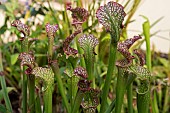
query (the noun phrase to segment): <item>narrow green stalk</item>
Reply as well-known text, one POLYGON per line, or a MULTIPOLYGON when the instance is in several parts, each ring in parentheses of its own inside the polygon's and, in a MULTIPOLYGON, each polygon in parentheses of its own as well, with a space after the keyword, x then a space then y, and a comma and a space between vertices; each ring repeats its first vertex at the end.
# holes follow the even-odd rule
POLYGON ((23 113, 27 113, 27 75, 25 75, 24 70, 26 70, 26 69, 25 65, 23 69, 22 67, 22 74, 23 78, 22 83, 22 99, 23 97, 22 101, 22 105, 23 109, 22 108, 23 112, 22 110, 23 113))
POLYGON ((88 75, 88 80, 91 80, 92 82, 93 89, 95 86, 95 78, 93 73, 94 71, 94 61, 93 63, 94 59, 94 56, 92 52, 91 51, 91 47, 88 47, 87 50, 87 52, 84 58, 85 59, 86 67, 88 75))
POLYGON ((74 90, 73 86, 74 88, 73 83, 73 77, 71 77, 71 81, 70 90, 70 96, 71 94, 70 99, 71 97, 70 101, 71 105, 71 109, 72 111, 73 103, 73 99, 74 101, 73 96, 73 90, 74 90))
MULTIPOLYGON (((0 76, 0 80, 2 89, 3 95, 5 101, 6 107, 8 112, 12 113, 12 108, 10 100, 8 94, 5 80, 5 78, 2 74, 2 76, 0 76)), ((2 57, 1 54, 1 48, 0 50, 0 72, 3 72, 2 57)))
POLYGON ((30 113, 35 113, 35 76, 33 75, 28 75, 28 81, 29 95, 29 105, 30 113))
POLYGON ((109 92, 109 88, 111 83, 112 76, 115 69, 116 56, 117 50, 117 43, 113 43, 112 45, 112 39, 111 37, 110 46, 109 61, 108 60, 109 65, 108 63, 108 68, 105 82, 104 86, 102 90, 102 102, 101 104, 100 113, 104 113, 107 106, 106 107, 107 103, 106 105, 107 101, 107 97, 109 92))
POLYGON ((127 87, 127 92, 128 106, 128 113, 133 113, 133 92, 132 94, 133 88, 132 89, 133 85, 133 81, 135 80, 136 76, 135 74, 130 74, 129 76, 128 74, 127 87))
POLYGON ((45 113, 52 113, 52 95, 53 89, 51 88, 53 88, 51 84, 49 85, 48 86, 48 87, 45 92, 44 95, 45 111, 45 113))
POLYGON ((90 46, 89 48, 88 46, 87 57, 85 57, 86 67, 88 75, 88 79, 91 80, 93 80, 93 74, 92 74, 94 69, 93 68, 93 64, 92 60, 93 62, 93 57, 90 50, 90 46))
POLYGON ((12 108, 10 100, 8 94, 6 85, 5 78, 6 77, 2 76, 0 78, 2 90, 3 91, 3 95, 5 102, 7 110, 9 113, 12 113, 12 108))
MULTIPOLYGON (((135 79, 137 76, 134 74, 130 74, 129 76, 128 74, 127 87, 132 84, 132 83, 135 79)), ((133 68, 128 68, 131 69, 133 68)))
POLYGON ((168 104, 170 99, 169 94, 169 88, 170 87, 166 86, 165 95, 163 108, 163 112, 161 113, 167 113, 170 106, 168 104))
POLYGON ((127 75, 123 69, 118 68, 118 75, 117 79, 116 94, 116 100, 115 113, 121 113, 122 104, 123 104, 124 95, 126 90, 127 80, 128 76, 127 75))
POLYGON ((67 113, 71 113, 70 110, 70 109, 67 98, 65 92, 65 88, 64 90, 62 79, 61 81, 61 76, 59 70, 59 68, 57 62, 54 61, 52 64, 52 66, 51 66, 56 78, 58 85, 59 90, 61 94, 62 98, 64 102, 65 108, 66 106, 67 113))
POLYGON ((78 89, 77 86, 77 84, 78 80, 75 76, 71 78, 71 84, 72 82, 71 87, 71 105, 72 103, 71 107, 72 105, 71 109, 71 111, 74 105, 74 101, 76 97, 76 93, 78 89))
POLYGON ((111 113, 111 112, 115 107, 116 98, 115 98, 107 109, 105 113, 111 113))
POLYGON ((77 113, 78 110, 82 101, 84 94, 81 90, 78 90, 75 100, 73 108, 71 113, 77 113))
POLYGON ((158 105, 161 109, 163 105, 162 104, 163 98, 162 100, 163 95, 163 91, 162 88, 161 83, 159 83, 157 92, 158 100, 158 105))
POLYGON ((68 86, 68 92, 70 99, 71 112, 74 104, 74 102, 78 88, 77 85, 79 78, 73 75, 74 71, 75 70, 72 70, 76 68, 76 64, 75 64, 71 62, 73 60, 69 58, 68 57, 69 63, 67 64, 68 68, 68 72, 69 70, 68 75, 72 76, 68 79, 67 78, 68 86))
MULTIPOLYGON (((78 43, 78 38, 79 40, 78 36, 76 39, 76 43, 75 43, 79 54, 83 54, 83 50, 81 48, 78 43)), ((83 56, 80 60, 80 66, 85 68, 86 67, 85 62, 85 60, 83 56)), ((83 35, 81 32, 80 35, 83 35)))
POLYGON ((154 88, 153 95, 153 101, 151 102, 153 113, 159 113, 159 111, 157 101, 156 90, 154 88))
POLYGON ((132 89, 132 85, 131 83, 128 87, 127 85, 127 93, 128 107, 128 113, 133 113, 133 98, 132 89))
POLYGON ((37 96, 35 102, 35 109, 36 107, 35 112, 36 113, 42 113, 40 100, 40 95, 38 91, 37 96))
POLYGON ((53 49, 54 37, 52 36, 48 38, 48 56, 49 60, 52 60, 53 54, 53 49))
MULTIPOLYGON (((27 75, 25 74, 26 66, 23 66, 21 75, 23 76, 22 85, 22 96, 23 100, 22 98, 22 103, 23 111, 21 112, 26 113, 27 113, 27 75)), ((24 38, 21 42, 21 48, 22 52, 28 52, 28 39, 29 38, 25 37, 24 38)))

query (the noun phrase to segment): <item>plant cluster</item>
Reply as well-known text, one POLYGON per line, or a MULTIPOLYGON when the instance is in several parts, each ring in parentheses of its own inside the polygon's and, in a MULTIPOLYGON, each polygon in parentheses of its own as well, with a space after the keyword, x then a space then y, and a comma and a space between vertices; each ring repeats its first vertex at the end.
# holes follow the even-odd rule
MULTIPOLYGON (((150 103, 152 107, 153 112, 156 113, 158 108, 157 104, 155 102, 150 102, 152 95, 151 76, 151 54, 145 54, 138 48, 132 48, 135 42, 142 40, 142 35, 138 35, 131 38, 126 38, 126 29, 129 21, 134 12, 133 9, 125 23, 125 27, 123 22, 126 14, 122 5, 116 2, 110 1, 96 10, 96 21, 92 20, 93 24, 89 27, 87 23, 93 12, 89 12, 85 8, 79 7, 73 8, 71 3, 65 4, 65 9, 69 12, 71 12, 72 22, 68 26, 73 29, 66 28, 69 34, 64 31, 57 19, 53 13, 54 19, 56 23, 51 25, 50 19, 43 27, 41 25, 40 29, 45 29, 47 38, 46 38, 44 43, 42 39, 32 38, 38 31, 32 31, 30 27, 26 24, 24 24, 18 19, 11 22, 11 26, 16 29, 11 32, 16 32, 17 36, 20 37, 17 43, 18 48, 20 48, 15 59, 20 61, 18 72, 21 76, 21 87, 22 99, 20 109, 22 113, 48 113, 57 112, 78 113, 82 112, 87 113, 113 113, 111 112, 120 113, 124 110, 123 108, 125 105, 129 113, 133 113, 137 108, 138 113, 148 113, 150 110, 150 103), (98 23, 102 25, 107 33, 104 34, 110 34, 109 43, 104 44, 105 48, 109 46, 109 51, 102 51, 103 46, 102 46, 104 38, 101 40, 95 32, 90 28, 98 23), (121 41, 121 37, 125 37, 124 41, 121 41), (127 102, 123 101, 125 100, 125 94, 127 97, 127 102), (107 64, 105 64, 105 60, 109 60, 107 64), (87 33, 88 29, 93 31, 87 33), (107 53, 108 58, 104 59, 107 53), (22 34, 22 38, 17 34, 22 34), (136 106, 132 105, 136 102, 136 106)), ((0 53, 0 67, 1 85, 6 107, 0 111, 12 113, 13 111, 8 94, 5 78, 5 72, 3 69, 3 61, 0 53)), ((150 38, 144 30, 144 35, 148 44, 150 43, 148 38, 150 38)), ((149 45, 147 45, 147 52, 150 53, 149 45)), ((163 108, 164 113, 169 110, 167 108, 163 108)), ((67 16, 64 16, 65 21, 69 20, 67 16)), ((148 20, 144 24, 144 28, 148 24, 148 20)), ((53 11, 48 1, 50 11, 53 11)), ((156 97, 154 92, 154 101, 156 97)), ((101 33, 99 37, 103 37, 101 33)), ((66 11, 63 12, 65 15, 66 11)), ((165 103, 167 106, 168 102, 165 103)))

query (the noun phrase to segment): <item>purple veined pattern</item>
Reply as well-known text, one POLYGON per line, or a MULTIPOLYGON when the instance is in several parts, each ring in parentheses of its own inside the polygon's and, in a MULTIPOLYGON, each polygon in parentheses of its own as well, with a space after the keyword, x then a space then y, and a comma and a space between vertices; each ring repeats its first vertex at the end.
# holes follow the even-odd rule
POLYGON ((133 43, 142 38, 140 35, 139 36, 135 36, 132 38, 125 40, 124 43, 127 47, 129 49, 133 44, 133 43))
POLYGON ((115 32, 113 31, 112 30, 112 26, 114 23, 114 26, 121 28, 122 28, 122 23, 126 14, 124 11, 124 10, 123 6, 119 4, 116 2, 111 1, 109 2, 103 6, 100 6, 96 13, 96 17, 98 18, 99 23, 103 25, 105 27, 106 31, 107 31, 111 32, 109 31, 115 32))
POLYGON ((78 30, 76 31, 65 39, 63 43, 63 49, 64 53, 68 56, 72 56, 73 54, 73 56, 77 54, 79 52, 75 49, 70 47, 69 45, 71 42, 76 36, 77 35, 82 32, 80 31, 82 30, 78 30))
POLYGON ((28 75, 32 73, 32 69, 34 68, 35 64, 35 60, 34 55, 29 52, 30 53, 22 52, 24 53, 20 53, 20 56, 19 54, 18 58, 21 62, 20 63, 21 66, 27 66, 28 68, 24 71, 26 72, 24 73, 28 75))
POLYGON ((17 28, 17 30, 24 34, 25 36, 29 36, 30 34, 30 28, 26 25, 22 23, 21 22, 20 20, 17 20, 13 21, 11 25, 17 28))
POLYGON ((127 47, 124 43, 120 42, 119 41, 117 48, 117 49, 126 59, 130 60, 134 58, 135 57, 131 55, 128 48, 127 47))
POLYGON ((82 79, 84 80, 79 80, 78 85, 79 90, 83 92, 89 91, 90 89, 90 87, 91 81, 86 80, 82 79))
POLYGON ((74 75, 79 76, 85 79, 89 76, 88 75, 86 69, 82 67, 78 67, 74 69, 74 75))
POLYGON ((20 59, 21 61, 20 65, 23 66, 25 66, 23 65, 30 67, 31 68, 35 67, 34 66, 35 59, 33 55, 25 52, 21 53, 20 54, 18 57, 19 61, 20 59))
POLYGON ((145 63, 145 57, 144 53, 140 50, 135 49, 134 51, 133 49, 134 55, 135 53, 138 57, 140 61, 140 66, 143 66, 145 63))
POLYGON ((120 53, 128 60, 130 60, 134 59, 134 56, 130 54, 129 49, 137 40, 141 39, 141 36, 134 36, 133 38, 127 39, 123 42, 119 42, 117 48, 120 53))
POLYGON ((46 32, 49 37, 54 37, 54 35, 58 29, 58 25, 57 24, 55 25, 50 25, 48 22, 45 27, 46 28, 46 32))
POLYGON ((78 52, 76 49, 69 47, 68 48, 64 50, 65 54, 68 56, 75 56, 78 52))
POLYGON ((100 91, 96 89, 90 88, 91 89, 87 92, 85 92, 85 96, 83 100, 82 101, 81 105, 84 109, 88 110, 92 110, 92 111, 96 110, 96 109, 100 102, 99 101, 99 97, 100 91))
POLYGON ((124 68, 128 67, 132 65, 132 60, 123 59, 121 60, 116 61, 116 66, 119 67, 124 68))
POLYGON ((99 96, 100 92, 100 90, 92 88, 89 90, 89 92, 92 98, 93 97, 94 98, 99 96))
POLYGON ((100 44, 99 43, 98 39, 91 34, 89 35, 85 34, 79 38, 78 41, 80 45, 80 46, 84 51, 87 46, 90 47, 91 47, 92 51, 96 46, 96 45, 100 44))
POLYGON ((71 11, 72 12, 72 16, 73 20, 72 25, 78 30, 82 30, 82 24, 88 19, 89 15, 88 11, 86 9, 78 7, 74 8, 71 7, 71 3, 67 3, 66 5, 66 9, 71 11))
POLYGON ((71 7, 71 5, 68 5, 67 8, 67 10, 70 10, 72 12, 73 24, 77 22, 77 23, 81 24, 87 20, 89 16, 89 14, 87 10, 83 8, 78 7, 74 8, 71 7))

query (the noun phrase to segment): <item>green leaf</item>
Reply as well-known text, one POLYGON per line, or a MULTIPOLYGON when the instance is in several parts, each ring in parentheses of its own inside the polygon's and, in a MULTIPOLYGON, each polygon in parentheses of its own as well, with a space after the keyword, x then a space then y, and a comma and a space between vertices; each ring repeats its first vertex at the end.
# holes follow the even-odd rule
MULTIPOLYGON (((12 90, 16 90, 15 89, 14 87, 7 87, 7 91, 8 93, 12 91, 12 90)), ((3 98, 3 92, 1 88, 0 93, 0 100, 4 99, 3 98)))
POLYGON ((0 7, 0 9, 4 10, 5 12, 6 10, 6 8, 4 4, 1 4, 0 7))
POLYGON ((17 53, 12 55, 11 56, 11 65, 13 65, 17 62, 19 54, 17 53))
POLYGON ((168 60, 167 60, 163 58, 158 58, 159 60, 163 65, 163 66, 168 67, 169 64, 168 60))
POLYGON ((5 5, 8 12, 13 13, 13 7, 11 7, 11 3, 6 3, 6 5, 5 5))
POLYGON ((4 105, 0 104, 0 113, 7 113, 6 109, 4 105))
POLYGON ((5 34, 3 33, 7 30, 7 26, 5 25, 1 27, 0 30, 0 34, 5 34))
POLYGON ((153 24, 151 24, 150 28, 151 26, 151 28, 161 21, 164 17, 160 17, 160 18, 156 20, 153 24))

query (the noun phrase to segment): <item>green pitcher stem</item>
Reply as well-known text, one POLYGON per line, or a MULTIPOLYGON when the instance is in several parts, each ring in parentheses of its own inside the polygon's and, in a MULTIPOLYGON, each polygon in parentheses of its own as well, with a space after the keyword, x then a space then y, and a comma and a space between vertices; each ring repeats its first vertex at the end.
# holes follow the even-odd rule
POLYGON ((112 111, 115 107, 116 98, 115 98, 107 109, 105 113, 111 113, 112 111))
POLYGON ((156 92, 157 94, 156 89, 153 90, 153 93, 152 97, 153 95, 153 100, 151 101, 152 111, 154 113, 159 113, 158 104, 157 100, 157 96, 156 92))
POLYGON ((150 96, 150 89, 146 90, 148 91, 145 91, 146 85, 149 89, 149 84, 148 81, 141 81, 142 85, 141 83, 141 86, 139 86, 138 90, 139 88, 137 95, 137 103, 138 113, 148 113, 149 111, 150 96))
POLYGON ((49 60, 52 60, 53 54, 53 49, 54 37, 52 36, 51 35, 48 39, 48 54, 49 60))
POLYGON ((94 59, 94 56, 91 50, 90 51, 90 47, 86 50, 87 52, 84 58, 85 59, 86 67, 88 75, 88 80, 92 81, 92 86, 94 89, 95 85, 95 79, 93 71, 94 73, 94 61, 93 63, 94 59))
MULTIPOLYGON (((5 102, 6 108, 7 108, 7 112, 13 113, 11 112, 13 112, 12 109, 11 103, 9 98, 6 85, 5 78, 4 76, 0 76, 0 79, 2 91, 5 102)), ((0 50, 0 72, 3 72, 2 57, 1 54, 1 48, 0 50)))
POLYGON ((28 37, 26 37, 22 40, 21 41, 21 50, 22 52, 26 52, 27 53, 29 49, 28 46, 28 37))
POLYGON ((57 62, 58 61, 54 61, 51 66, 57 81, 59 90, 63 100, 65 106, 67 111, 67 113, 70 113, 70 108, 65 92, 65 88, 64 90, 63 84, 60 73, 59 68, 57 62))
POLYGON ((170 106, 169 107, 168 103, 170 99, 169 92, 169 87, 167 86, 166 85, 165 90, 164 101, 163 108, 163 112, 161 113, 167 113, 170 106))
MULTIPOLYGON (((76 39, 76 43, 75 43, 77 47, 78 52, 79 54, 83 54, 83 51, 78 43, 78 38, 79 40, 78 36, 76 39)), ((85 68, 85 60, 83 56, 81 59, 80 57, 80 66, 85 68)), ((80 36, 84 34, 82 33, 80 33, 80 36)))
POLYGON ((45 92, 44 95, 45 111, 45 113, 52 113, 52 95, 53 89, 52 88, 52 84, 51 84, 49 85, 48 86, 48 87, 45 92))
POLYGON ((125 74, 124 70, 123 70, 119 68, 118 69, 118 75, 117 79, 116 94, 116 102, 115 109, 115 113, 121 113, 122 103, 123 105, 124 94, 126 90, 127 81, 128 75, 125 74))
POLYGON ((111 37, 110 46, 109 59, 108 64, 109 62, 108 67, 106 78, 103 89, 102 90, 102 100, 101 104, 100 113, 104 113, 106 109, 107 101, 107 97, 109 92, 109 88, 111 83, 112 76, 115 69, 116 56, 117 50, 117 43, 111 43, 113 42, 112 39, 111 37))
POLYGON ((38 91, 37 96, 35 102, 35 106, 36 110, 35 108, 35 113, 42 113, 41 107, 41 103, 40 100, 41 102, 40 97, 41 97, 39 92, 38 91))
POLYGON ((82 101, 84 94, 85 93, 80 90, 78 90, 74 103, 74 105, 71 113, 77 113, 78 110, 82 101))
POLYGON ((7 109, 7 113, 12 113, 13 112, 12 107, 8 94, 6 85, 5 78, 4 76, 1 76, 0 79, 2 89, 3 95, 5 102, 6 107, 7 109))
POLYGON ((132 83, 128 86, 127 87, 127 93, 128 107, 128 113, 133 113, 133 98, 132 87, 132 83))
POLYGON ((22 69, 22 74, 23 78, 22 83, 22 103, 23 111, 21 112, 26 113, 27 113, 27 75, 23 72, 26 72, 23 70, 27 70, 26 69, 25 65, 22 69))
POLYGON ((132 89, 133 85, 133 81, 135 80, 136 76, 136 75, 131 73, 131 74, 128 75, 127 86, 126 84, 127 88, 127 93, 128 107, 128 113, 133 113, 133 92, 132 94, 133 88, 132 89))
POLYGON ((149 100, 150 94, 149 96, 149 91, 145 94, 137 94, 137 103, 138 113, 148 113, 149 111, 149 100))
MULTIPOLYGON (((22 70, 22 74, 21 75, 23 76, 22 85, 22 92, 23 90, 22 95, 22 99, 23 97, 22 102, 22 107, 23 107, 22 111, 23 113, 27 113, 27 75, 25 74, 26 66, 23 66, 22 70)), ((21 50, 22 52, 26 52, 27 54, 28 50, 28 37, 24 37, 24 38, 21 42, 21 50)))
POLYGON ((77 86, 77 81, 76 83, 77 79, 76 77, 71 77, 71 102, 72 106, 71 104, 71 110, 72 110, 74 105, 74 101, 76 97, 76 93, 78 89, 77 86))
POLYGON ((29 105, 30 113, 35 113, 35 76, 33 75, 28 75, 28 81, 29 95, 29 105))

